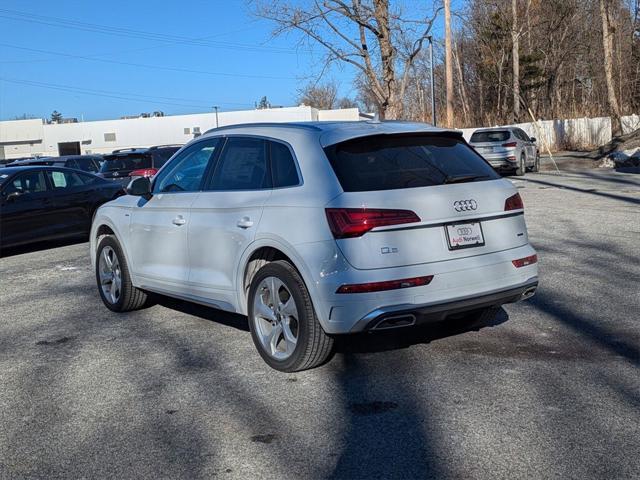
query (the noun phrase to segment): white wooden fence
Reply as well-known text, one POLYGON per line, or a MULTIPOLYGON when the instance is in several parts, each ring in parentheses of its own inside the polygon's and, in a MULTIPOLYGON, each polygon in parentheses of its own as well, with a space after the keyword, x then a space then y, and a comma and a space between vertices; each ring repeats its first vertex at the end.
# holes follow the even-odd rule
MULTIPOLYGON (((611 119, 607 117, 599 117, 595 118, 584 118, 561 120, 546 120, 535 123, 524 123, 513 125, 521 128, 530 136, 536 137, 541 148, 546 150, 547 146, 551 151, 572 150, 589 150, 605 144, 612 139, 611 119)), ((623 133, 628 133, 640 128, 640 115, 622 116, 623 133)), ((468 140, 477 128, 462 129, 464 137, 468 140)))

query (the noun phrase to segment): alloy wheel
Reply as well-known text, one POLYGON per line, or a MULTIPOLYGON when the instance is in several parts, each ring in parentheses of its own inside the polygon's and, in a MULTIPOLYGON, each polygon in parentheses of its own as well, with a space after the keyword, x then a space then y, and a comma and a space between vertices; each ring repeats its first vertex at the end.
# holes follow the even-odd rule
POLYGON ((263 279, 259 284, 253 300, 253 321, 258 338, 263 349, 273 358, 279 360, 285 360, 292 355, 298 342, 299 328, 299 321, 298 310, 294 299, 288 287, 277 277, 271 276, 263 279))
POLYGON ((99 258, 99 271, 100 285, 104 296, 110 304, 115 304, 119 301, 122 291, 122 274, 119 260, 115 251, 112 247, 107 245, 101 251, 99 258))

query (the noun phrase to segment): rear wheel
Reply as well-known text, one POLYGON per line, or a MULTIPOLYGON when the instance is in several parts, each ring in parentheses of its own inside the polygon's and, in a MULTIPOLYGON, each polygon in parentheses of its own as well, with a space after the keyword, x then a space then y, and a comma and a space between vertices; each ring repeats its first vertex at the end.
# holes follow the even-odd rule
POLYGON ((125 312, 142 308, 147 304, 148 298, 146 293, 132 285, 128 266, 120 246, 114 236, 109 235, 104 237, 98 244, 96 260, 96 279, 101 299, 107 308, 116 312, 125 312))
POLYGON ((258 271, 252 281, 248 297, 249 325, 254 343, 263 359, 274 369, 285 372, 291 372, 313 368, 322 364, 328 359, 333 347, 333 339, 324 332, 317 318, 307 289, 300 275, 290 263, 281 260, 269 263, 258 271))
POLYGON ((521 176, 525 175, 526 166, 525 161, 525 155, 521 154, 519 161, 518 167, 516 168, 515 173, 517 176, 521 176))

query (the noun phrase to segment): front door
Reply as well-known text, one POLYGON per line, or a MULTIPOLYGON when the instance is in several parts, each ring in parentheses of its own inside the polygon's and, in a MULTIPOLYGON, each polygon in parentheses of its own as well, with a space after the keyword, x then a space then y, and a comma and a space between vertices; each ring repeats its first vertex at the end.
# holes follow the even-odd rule
POLYGON ((51 197, 51 192, 48 187, 44 172, 35 169, 19 174, 7 182, 3 189, 0 210, 0 228, 1 242, 3 246, 46 239, 52 236, 54 224, 52 217, 54 213, 54 207, 51 197))
POLYGON ((204 174, 210 161, 213 160, 218 140, 212 139, 193 144, 172 160, 155 178, 151 198, 147 200, 141 197, 137 206, 133 209, 130 229, 130 256, 134 272, 140 286, 172 293, 189 293, 186 285, 189 270, 188 231, 191 215, 191 206, 199 196, 204 174))

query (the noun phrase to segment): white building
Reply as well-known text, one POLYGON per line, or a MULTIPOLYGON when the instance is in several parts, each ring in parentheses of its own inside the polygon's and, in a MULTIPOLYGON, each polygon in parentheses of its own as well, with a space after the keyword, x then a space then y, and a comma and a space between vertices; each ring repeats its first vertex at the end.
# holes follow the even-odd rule
POLYGON ((118 148, 141 147, 166 144, 183 144, 204 132, 215 127, 241 123, 340 120, 361 120, 369 117, 360 114, 357 108, 333 110, 319 110, 306 106, 225 112, 154 117, 56 124, 48 124, 41 119, 6 121, 0 121, 0 159, 10 159, 31 156, 55 156, 69 154, 109 153, 118 148))

